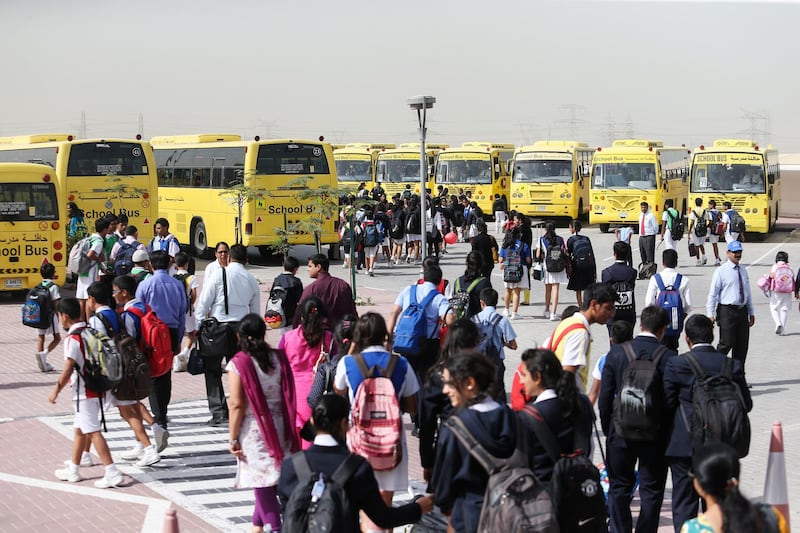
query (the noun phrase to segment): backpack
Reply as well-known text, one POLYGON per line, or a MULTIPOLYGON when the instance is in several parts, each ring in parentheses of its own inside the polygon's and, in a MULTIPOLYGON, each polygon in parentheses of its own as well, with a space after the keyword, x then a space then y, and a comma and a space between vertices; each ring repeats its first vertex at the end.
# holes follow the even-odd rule
POLYGON ((356 389, 352 411, 352 423, 347 435, 347 442, 352 452, 365 458, 375 471, 386 471, 394 469, 402 459, 402 445, 401 438, 403 430, 402 416, 396 390, 391 378, 399 360, 399 356, 391 354, 387 366, 381 369, 376 366, 367 368, 363 355, 359 353, 353 355, 363 379, 356 389))
POLYGON ((717 210, 713 210, 711 213, 711 219, 710 232, 712 235, 723 236, 724 234, 724 222, 722 222, 722 216, 721 212, 717 210))
POLYGON ((615 432, 625 440, 651 442, 657 440, 660 436, 664 400, 662 376, 657 366, 666 350, 666 346, 660 345, 652 355, 652 359, 637 356, 630 341, 621 344, 628 361, 628 365, 623 373, 620 389, 613 402, 613 420, 615 432))
POLYGON ((167 238, 163 238, 159 240, 158 248, 155 248, 155 237, 151 240, 147 247, 148 254, 158 250, 168 252, 170 243, 174 242, 180 247, 179 242, 175 236, 170 233, 167 238))
POLYGON ((666 212, 669 219, 671 219, 671 226, 669 230, 674 240, 681 240, 684 234, 685 230, 685 224, 683 218, 678 214, 677 216, 672 214, 672 211, 675 211, 674 207, 666 210, 666 212))
POLYGON ((682 332, 685 320, 685 312, 681 296, 679 290, 682 280, 682 275, 677 273, 674 283, 665 287, 661 274, 656 274, 655 279, 659 290, 655 304, 664 309, 667 313, 669 317, 669 322, 665 334, 669 336, 677 336, 682 332))
POLYGON ((123 375, 121 355, 110 337, 93 328, 87 326, 80 329, 78 334, 71 335, 79 342, 84 361, 84 367, 77 370, 80 377, 84 380, 86 389, 99 394, 115 388, 121 380, 123 375))
POLYGON ((478 320, 477 317, 473 317, 473 322, 475 322, 479 330, 479 342, 475 349, 486 355, 494 364, 500 360, 500 350, 502 346, 497 346, 494 341, 495 337, 494 332, 499 323, 503 319, 499 313, 495 313, 490 320, 478 320))
POLYGON ((706 217, 706 212, 704 209, 701 215, 697 215, 696 210, 695 213, 696 219, 694 227, 694 234, 698 237, 706 237, 708 233, 708 225, 706 217))
POLYGON ((349 455, 331 476, 313 473, 307 460, 305 452, 301 451, 290 456, 297 478, 297 483, 289 498, 284 511, 282 530, 294 532, 334 532, 358 530, 357 514, 352 508, 345 486, 360 465, 357 456, 349 455))
POLYGON ((715 376, 708 375, 699 363, 695 355, 691 351, 684 356, 695 377, 692 387, 692 403, 694 412, 691 425, 681 404, 681 414, 687 429, 691 432, 693 450, 697 450, 709 442, 724 442, 730 444, 737 452, 740 458, 747 456, 750 444, 751 428, 746 406, 739 387, 732 377, 732 360, 725 357, 720 374, 715 376))
POLYGON ((134 264, 132 258, 134 253, 140 245, 136 240, 132 243, 127 243, 123 241, 119 241, 120 247, 115 258, 114 265, 114 272, 115 276, 125 275, 130 273, 134 264))
POLYGON ((275 286, 270 290, 269 298, 266 305, 264 319, 267 325, 271 329, 275 329, 283 327, 287 325, 286 314, 284 308, 284 304, 288 294, 286 288, 279 286, 275 286))
POLYGON ((44 285, 43 281, 29 290, 22 307, 22 321, 23 325, 42 330, 51 329, 53 325, 54 310, 49 287, 44 285))
POLYGON ((470 295, 474 288, 486 278, 483 277, 478 277, 469 284, 465 290, 461 288, 460 283, 461 278, 457 278, 455 284, 455 291, 453 295, 449 300, 450 306, 452 308, 455 315, 455 319, 470 318, 471 315, 469 311, 470 303, 470 295))
POLYGON ((122 324, 118 323, 118 327, 114 328, 103 312, 94 314, 99 318, 110 335, 121 357, 122 375, 120 382, 112 389, 112 393, 116 399, 125 401, 134 400, 141 400, 149 396, 152 388, 152 382, 150 368, 147 358, 136 339, 129 335, 122 324))
POLYGON ((91 249, 91 236, 87 236, 75 243, 70 251, 67 266, 67 274, 72 274, 79 275, 89 272, 95 263, 87 255, 91 249))
POLYGON ((776 268, 772 275, 772 282, 771 291, 779 293, 793 293, 795 288, 794 285, 794 274, 789 266, 784 263, 776 268))
POLYGON ((390 238, 397 240, 402 239, 405 234, 405 224, 403 224, 403 210, 398 210, 392 214, 392 222, 390 228, 390 238))
POLYGON ((421 234, 421 216, 420 212, 416 210, 408 215, 407 229, 407 233, 416 235, 421 234))
POLYGON ((167 325, 159 319, 150 306, 145 306, 145 312, 133 305, 127 310, 139 318, 139 345, 147 357, 152 377, 158 377, 165 374, 172 369, 173 355, 170 331, 167 325))
POLYGON ((607 532, 606 520, 607 516, 605 499, 599 470, 584 453, 580 443, 589 441, 589 435, 582 435, 574 428, 574 436, 573 453, 565 455, 560 453, 560 448, 557 438, 535 406, 526 406, 522 411, 531 416, 535 434, 554 464, 549 491, 558 520, 560 533, 598 532, 607 532))
POLYGON ((427 323, 425 310, 439 291, 431 290, 421 302, 417 302, 417 284, 411 286, 410 293, 410 304, 402 312, 398 320, 394 335, 394 351, 407 357, 415 357, 420 355, 427 337, 427 323))
POLYGON ((730 222, 730 233, 745 233, 746 229, 746 223, 744 218, 736 211, 731 209, 729 214, 730 222))
POLYGON ((507 254, 504 260, 503 281, 507 283, 518 283, 522 280, 523 272, 520 253, 522 245, 520 244, 507 249, 507 254))
POLYGON ((559 242, 558 241, 554 244, 549 245, 543 237, 542 242, 545 248, 545 266, 548 272, 555 273, 564 271, 566 268, 566 256, 559 242))
POLYGON ((656 263, 652 262, 641 262, 638 268, 638 279, 642 280, 651 278, 657 271, 657 267, 656 263))
POLYGON ((572 252, 572 264, 577 269, 591 269, 593 266, 593 252, 590 239, 584 236, 578 236, 579 238, 574 241, 572 252))
POLYGON ((412 197, 412 192, 408 189, 404 189, 401 194, 401 199, 406 200, 410 200, 412 197))
MULTIPOLYGON (((469 452, 474 459, 479 462, 489 475, 477 530, 483 532, 532 532, 553 533, 558 532, 558 525, 551 498, 546 489, 527 465, 527 460, 521 446, 516 447, 511 457, 504 459, 494 457, 476 440, 464 423, 457 415, 452 415, 443 422, 469 452)), ((518 428, 517 438, 521 439, 521 432, 518 428)), ((517 420, 518 427, 521 421, 517 420)))
POLYGON ((364 238, 363 242, 365 247, 374 247, 378 245, 379 241, 379 230, 375 222, 368 222, 365 227, 364 234, 364 238))
POLYGON ((177 273, 172 276, 183 283, 186 295, 186 299, 188 307, 187 313, 193 314, 194 310, 193 305, 195 300, 193 292, 191 289, 191 285, 193 281, 194 276, 188 273, 177 273))

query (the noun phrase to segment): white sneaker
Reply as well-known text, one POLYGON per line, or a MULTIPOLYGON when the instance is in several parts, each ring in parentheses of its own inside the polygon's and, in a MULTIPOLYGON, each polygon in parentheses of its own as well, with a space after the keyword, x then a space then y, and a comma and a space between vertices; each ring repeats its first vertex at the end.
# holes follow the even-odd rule
POLYGON ((369 269, 368 272, 368 276, 370 277, 374 277, 374 271, 373 269, 369 269))
POLYGON ((512 312, 509 318, 512 320, 515 320, 519 318, 519 315, 516 313, 512 312))
MULTIPOLYGON (((90 454, 84 454, 81 459, 79 466, 82 467, 91 467, 95 465, 92 458, 90 454)), ((64 461, 65 467, 69 467, 72 461, 68 459, 64 461)))
POLYGON ((502 312, 503 317, 504 316, 508 316, 509 315, 509 311, 508 308, 504 308, 502 312))
POLYGON ((702 262, 699 258, 696 262, 696 266, 702 266, 703 263, 702 262))
POLYGON ((127 461, 134 461, 139 459, 143 456, 144 452, 144 448, 141 443, 137 442, 131 449, 127 451, 120 454, 120 458, 127 461))
POLYGON ((68 482, 73 483, 79 482, 83 479, 80 474, 77 470, 73 471, 66 467, 62 469, 55 470, 54 474, 57 479, 68 482))
POLYGON ((124 476, 120 471, 115 469, 113 473, 106 471, 104 477, 94 482, 94 486, 101 489, 110 488, 115 488, 119 486, 124 480, 124 476))
POLYGON ((560 319, 560 317, 555 313, 551 313, 550 318, 551 321, 559 321, 560 319))
POLYGON ((40 372, 46 372, 45 367, 46 362, 45 361, 45 357, 47 352, 36 352, 35 355, 35 359, 40 372))
POLYGON ((135 464, 135 466, 140 467, 146 467, 158 463, 161 459, 159 454, 154 447, 151 447, 144 451, 144 452, 140 459, 135 464))
POLYGON ((156 445, 156 449, 158 453, 162 452, 168 445, 169 431, 154 423, 153 428, 154 438, 156 445))
POLYGON ((706 256, 702 256, 702 265, 706 265, 707 263, 707 258, 706 256))
POLYGON ((721 265, 721 261, 718 257, 715 261, 715 266, 719 266, 721 265))

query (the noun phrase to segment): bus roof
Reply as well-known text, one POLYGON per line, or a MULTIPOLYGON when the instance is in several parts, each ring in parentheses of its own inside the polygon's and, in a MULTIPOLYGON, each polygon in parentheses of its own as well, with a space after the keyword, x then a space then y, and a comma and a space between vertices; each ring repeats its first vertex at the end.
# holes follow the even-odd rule
POLYGON ((158 136, 150 138, 150 142, 156 144, 190 144, 201 143, 218 142, 241 141, 242 139, 240 135, 234 134, 191 134, 189 135, 163 136, 158 136))
POLYGON ((0 137, 0 144, 35 144, 52 142, 71 141, 76 138, 70 134, 35 134, 33 135, 16 136, 4 137, 0 137))
POLYGON ((620 139, 613 142, 613 147, 645 147, 660 148, 664 146, 662 141, 658 141, 641 139, 620 139))
POLYGON ((714 140, 713 145, 714 148, 726 147, 731 148, 744 148, 749 149, 751 148, 758 149, 758 144, 756 141, 741 139, 717 139, 719 140, 714 140))
POLYGON ((466 142, 462 144, 461 148, 468 149, 483 149, 488 151, 493 150, 515 150, 515 145, 511 143, 503 143, 481 142, 466 142))
POLYGON ((392 149, 396 147, 396 144, 386 143, 349 143, 339 149, 352 150, 350 149, 363 150, 375 150, 392 149))
MULTIPOLYGON (((425 146, 426 150, 444 150, 450 148, 449 144, 435 143, 426 143, 425 146)), ((420 150, 420 142, 411 142, 409 143, 402 143, 399 145, 399 149, 409 150, 411 149, 420 150)))
POLYGON ((43 181, 48 182, 53 177, 50 175, 54 173, 54 169, 49 165, 37 163, 4 163, 0 163, 0 172, 7 173, 27 173, 38 174, 43 181))
POLYGON ((527 148, 540 148, 544 147, 547 148, 586 148, 590 146, 586 143, 577 141, 563 140, 540 140, 529 146, 520 148, 520 149, 527 148))

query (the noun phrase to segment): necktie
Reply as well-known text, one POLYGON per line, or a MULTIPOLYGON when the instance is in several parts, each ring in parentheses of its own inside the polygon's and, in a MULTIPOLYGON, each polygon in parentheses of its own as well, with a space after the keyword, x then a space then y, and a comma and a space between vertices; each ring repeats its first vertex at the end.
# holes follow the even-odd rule
POLYGON ((644 236, 645 234, 645 214, 642 214, 640 224, 640 230, 639 232, 640 236, 644 236))
POLYGON ((743 284, 740 267, 738 265, 733 268, 736 270, 738 278, 739 301, 739 304, 742 305, 745 303, 745 297, 744 293, 743 284))

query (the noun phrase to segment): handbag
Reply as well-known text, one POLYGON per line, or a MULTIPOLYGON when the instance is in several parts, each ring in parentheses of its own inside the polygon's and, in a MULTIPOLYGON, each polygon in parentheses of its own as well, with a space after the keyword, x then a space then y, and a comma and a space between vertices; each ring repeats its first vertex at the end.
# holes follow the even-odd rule
POLYGON ((688 249, 690 257, 697 257, 697 253, 698 253, 696 245, 690 242, 688 245, 688 249))
POLYGON ((189 374, 194 375, 205 374, 205 368, 204 359, 197 345, 194 345, 190 351, 187 364, 187 370, 189 374))
MULTIPOLYGON (((200 324, 198 330, 199 350, 202 357, 213 358, 229 357, 234 353, 236 346, 236 340, 235 331, 231 331, 231 323, 221 322, 212 316, 203 320, 200 324)), ((222 270, 224 303, 225 314, 227 315, 229 311, 228 303, 227 280, 225 268, 222 270)))
POLYGON ((318 360, 314 366, 314 379, 307 398, 308 405, 313 409, 321 396, 327 393, 333 392, 333 384, 338 356, 335 361, 330 357, 334 347, 335 339, 332 334, 327 353, 322 347, 318 360))
POLYGON ((542 263, 538 262, 534 264, 532 268, 533 276, 534 281, 535 280, 540 281, 543 279, 543 267, 542 263))

